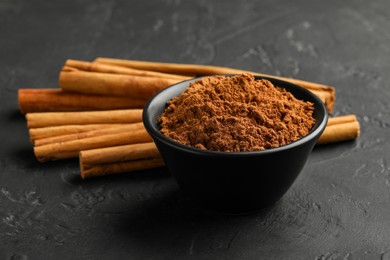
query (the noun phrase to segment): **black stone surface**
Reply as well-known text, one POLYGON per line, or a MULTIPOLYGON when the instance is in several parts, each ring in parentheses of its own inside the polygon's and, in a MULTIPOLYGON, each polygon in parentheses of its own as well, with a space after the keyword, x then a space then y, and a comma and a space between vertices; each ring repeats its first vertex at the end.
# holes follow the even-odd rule
POLYGON ((390 259, 390 85, 390 2, 385 0, 369 1, 357 0, 335 1, 286 1, 278 0, 254 1, 184 1, 176 0, 156 1, 86 0, 46 1, 0 0, 0 240, 0 259, 390 259), (17 92, 19 88, 49 88, 58 86, 58 73, 66 59, 92 60, 98 56, 146 60, 221 65, 292 77, 336 86, 336 101, 334 115, 357 114, 361 127, 361 136, 355 141, 316 147, 298 179, 282 200, 266 211, 244 216, 229 216, 202 210, 182 196, 176 184, 165 169, 125 174, 82 181, 79 176, 78 160, 67 160, 40 164, 34 157, 25 122, 18 109, 17 92))

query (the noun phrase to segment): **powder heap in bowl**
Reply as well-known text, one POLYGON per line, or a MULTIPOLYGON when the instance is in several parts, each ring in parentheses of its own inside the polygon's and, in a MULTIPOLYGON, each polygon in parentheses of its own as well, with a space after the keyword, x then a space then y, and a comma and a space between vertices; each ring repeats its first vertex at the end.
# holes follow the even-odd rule
POLYGON ((256 80, 253 75, 246 73, 238 76, 210 76, 191 82, 188 88, 180 95, 170 100, 165 110, 158 118, 158 123, 162 134, 182 144, 205 150, 229 152, 259 151, 286 145, 307 135, 316 122, 313 117, 314 103, 298 100, 289 92, 282 88, 275 87, 269 80, 264 79, 256 80))

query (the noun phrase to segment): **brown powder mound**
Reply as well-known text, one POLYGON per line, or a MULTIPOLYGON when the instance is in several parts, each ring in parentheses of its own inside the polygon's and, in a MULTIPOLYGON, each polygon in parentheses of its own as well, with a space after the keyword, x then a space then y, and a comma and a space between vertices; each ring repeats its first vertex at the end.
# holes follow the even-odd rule
POLYGON ((158 119, 161 133, 180 143, 201 149, 217 151, 234 152, 263 150, 288 144, 305 136, 315 124, 315 120, 312 115, 314 108, 314 104, 296 99, 292 94, 284 89, 276 87, 268 80, 257 80, 250 74, 244 74, 232 77, 216 76, 208 77, 192 82, 185 92, 169 101, 166 109, 158 119))

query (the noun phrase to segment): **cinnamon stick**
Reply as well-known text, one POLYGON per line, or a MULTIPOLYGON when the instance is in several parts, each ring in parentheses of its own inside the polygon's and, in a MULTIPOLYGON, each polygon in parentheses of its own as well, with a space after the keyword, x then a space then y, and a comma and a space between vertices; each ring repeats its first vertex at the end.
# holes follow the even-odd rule
POLYGON ((78 111, 105 110, 122 109, 142 108, 145 104, 147 100, 143 99, 105 95, 97 95, 73 92, 65 91, 53 88, 49 89, 50 88, 30 89, 27 88, 18 90, 18 102, 21 114, 36 112, 55 112, 78 111))
POLYGON ((151 169, 162 167, 164 166, 164 161, 160 158, 152 158, 148 159, 142 159, 138 160, 121 162, 117 163, 111 163, 95 165, 90 167, 80 167, 80 174, 82 179, 85 179, 93 177, 103 176, 115 174, 125 173, 135 171, 151 169))
POLYGON ((327 127, 330 126, 338 124, 343 124, 353 122, 358 122, 356 115, 352 114, 348 114, 346 115, 331 117, 328 120, 327 127))
POLYGON ((67 125, 97 124, 108 124, 129 123, 142 122, 142 109, 125 109, 123 110, 116 110, 94 111, 70 112, 46 112, 28 113, 25 115, 27 122, 28 128, 36 128, 52 126, 67 125))
POLYGON ((153 142, 144 143, 134 144, 112 147, 102 148, 83 151, 80 151, 79 155, 80 171, 81 176, 83 179, 93 177, 140 170, 150 169, 164 166, 164 163, 157 148, 153 142))
POLYGON ((239 73, 238 70, 225 67, 219 67, 206 65, 190 64, 186 64, 163 62, 132 60, 121 59, 111 58, 99 57, 94 60, 94 62, 100 63, 117 65, 125 67, 133 68, 143 70, 156 71, 166 73, 184 75, 192 77, 202 76, 206 75, 223 74, 233 74, 242 73, 242 69, 239 73))
POLYGON ((65 63, 64 67, 65 66, 76 69, 85 71, 96 72, 107 73, 127 75, 140 76, 154 77, 165 78, 181 81, 190 79, 191 77, 174 74, 157 72, 153 71, 135 69, 127 67, 120 66, 113 64, 109 64, 93 62, 84 61, 68 59, 65 63))
POLYGON ((159 77, 139 76, 116 74, 81 71, 72 71, 64 70, 60 72, 59 81, 60 86, 63 90, 84 93, 102 95, 111 95, 125 97, 130 97, 136 99, 147 100, 161 89, 181 81, 179 80, 159 77))
POLYGON ((102 148, 80 151, 79 157, 80 161, 80 165, 84 167, 90 167, 94 165, 127 161, 150 158, 161 158, 160 154, 154 142, 149 142, 145 143, 141 143, 112 147, 102 148))
POLYGON ((65 135, 76 134, 89 131, 107 128, 115 127, 125 125, 123 124, 87 124, 85 125, 67 125, 53 126, 47 127, 33 128, 29 129, 29 131, 30 141, 34 144, 36 140, 47 138, 55 137, 65 135))
POLYGON ((78 133, 69 134, 43 138, 36 140, 33 144, 36 146, 44 145, 54 143, 64 142, 66 141, 75 140, 92 137, 104 135, 109 134, 114 134, 118 133, 134 131, 135 130, 144 129, 143 122, 138 123, 115 125, 112 127, 97 129, 91 130, 89 131, 85 131, 78 133))
POLYGON ((316 144, 319 145, 344 141, 356 139, 360 134, 360 125, 355 115, 351 114, 352 115, 338 116, 340 117, 329 118, 328 123, 323 133, 320 137, 316 144))
POLYGON ((147 133, 145 129, 142 129, 129 132, 124 132, 112 134, 105 134, 98 136, 90 137, 62 142, 52 143, 44 145, 34 147, 34 153, 39 162, 45 162, 51 160, 55 160, 71 158, 78 157, 80 151, 98 148, 110 147, 129 144, 151 142, 152 140, 148 133, 147 133))
POLYGON ((328 111, 331 113, 333 109, 335 101, 335 88, 331 86, 320 84, 302 80, 272 75, 245 70, 236 69, 227 67, 205 65, 193 64, 185 64, 161 62, 157 62, 133 60, 129 60, 108 58, 98 57, 93 61, 97 63, 112 64, 131 68, 169 73, 185 75, 193 77, 220 74, 240 74, 245 72, 260 76, 271 77, 282 80, 287 81, 311 90, 315 90, 323 93, 328 111))

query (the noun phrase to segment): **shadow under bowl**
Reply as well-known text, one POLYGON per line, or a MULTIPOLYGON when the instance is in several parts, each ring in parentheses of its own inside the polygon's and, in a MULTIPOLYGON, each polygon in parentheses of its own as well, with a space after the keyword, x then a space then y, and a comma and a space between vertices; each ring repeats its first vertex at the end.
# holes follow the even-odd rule
POLYGON ((157 119, 164 111, 168 102, 174 97, 178 96, 188 87, 190 83, 201 78, 196 78, 178 83, 162 90, 152 97, 145 106, 143 112, 143 122, 147 131, 154 141, 169 171, 177 182, 182 191, 195 201, 200 202, 203 207, 225 213, 232 214, 245 214, 255 212, 274 204, 285 194, 295 181, 305 164, 316 142, 326 127, 328 115, 325 105, 319 98, 309 91, 291 83, 268 77, 255 76, 256 79, 266 79, 270 81, 276 86, 283 88, 290 92, 298 99, 314 103, 314 109, 313 116, 316 122, 308 135, 290 144, 275 148, 260 151, 240 152, 223 152, 202 150, 181 144, 160 133, 157 119))

